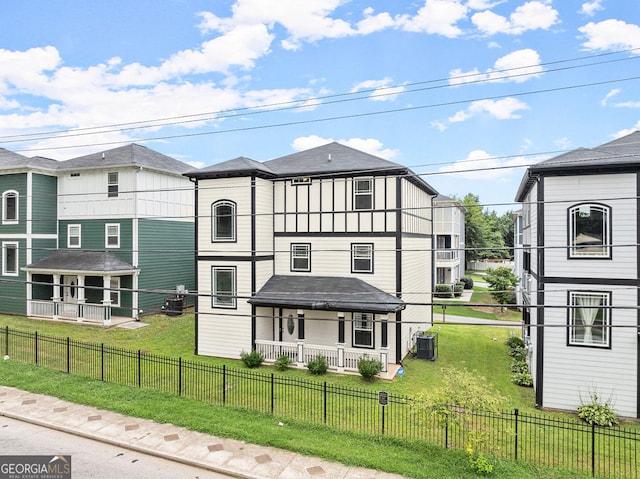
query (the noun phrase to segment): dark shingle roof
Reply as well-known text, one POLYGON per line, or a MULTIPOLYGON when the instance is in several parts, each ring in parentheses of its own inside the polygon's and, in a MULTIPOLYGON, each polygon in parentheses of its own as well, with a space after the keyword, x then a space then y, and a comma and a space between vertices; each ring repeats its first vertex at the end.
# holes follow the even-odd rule
POLYGON ((555 174, 570 174, 575 175, 584 173, 629 170, 640 170, 640 132, 636 131, 630 134, 594 148, 579 148, 541 162, 528 168, 519 187, 515 200, 520 202, 534 182, 536 175, 555 174))
POLYGON ((245 157, 240 157, 204 168, 187 172, 184 175, 197 178, 211 178, 235 176, 242 176, 254 173, 259 175, 273 177, 274 173, 264 164, 245 157))
POLYGON ((105 251, 71 250, 58 250, 43 258, 25 267, 26 270, 41 271, 62 272, 67 271, 71 272, 118 273, 131 273, 137 270, 134 266, 120 259, 112 253, 105 251))
POLYGON ((339 311, 361 311, 382 313, 387 312, 394 312, 404 309, 405 304, 402 300, 375 287, 357 278, 343 277, 300 276, 274 275, 267 282, 248 302, 260 306, 270 306, 339 311))
POLYGON ((0 170, 6 170, 22 168, 37 168, 55 170, 57 166, 58 162, 47 158, 37 157, 29 158, 14 152, 12 152, 3 148, 0 148, 0 170))
POLYGON ((177 174, 181 174, 193 170, 192 166, 143 146, 135 144, 130 144, 124 146, 71 159, 66 161, 58 162, 58 170, 65 170, 91 169, 99 167, 106 167, 129 166, 142 167, 177 174))

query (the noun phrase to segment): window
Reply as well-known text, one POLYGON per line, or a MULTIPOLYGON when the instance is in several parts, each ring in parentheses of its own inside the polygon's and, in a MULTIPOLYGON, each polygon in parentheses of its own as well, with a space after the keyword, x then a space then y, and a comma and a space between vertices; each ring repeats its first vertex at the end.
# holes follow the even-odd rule
POLYGON ((610 209, 604 205, 592 204, 582 204, 574 206, 569 209, 569 257, 573 258, 586 257, 594 257, 611 258, 610 243, 610 209))
POLYGON ((232 267, 212 267, 212 289, 213 293, 212 302, 212 307, 217 307, 236 308, 236 270, 232 267))
POLYGON ((297 244, 293 243, 295 244, 291 244, 291 271, 303 271, 308 272, 311 270, 310 261, 310 244, 297 244))
POLYGON ((569 311, 568 345, 574 345, 600 347, 610 347, 610 310, 608 307, 610 304, 610 293, 606 292, 591 292, 581 291, 581 292, 569 292, 569 303, 571 307, 569 311))
POLYGON ((351 247, 352 258, 351 263, 351 273, 373 273, 373 244, 352 244, 351 247))
POLYGON ((212 205, 212 241, 236 241, 236 204, 230 201, 223 200, 217 202, 212 205))
POLYGON ((12 242, 3 242, 2 245, 3 262, 2 265, 2 274, 9 276, 18 276, 18 243, 12 242))
POLYGON ((19 196, 17 191, 10 190, 3 193, 2 201, 3 215, 2 220, 3 224, 18 224, 18 202, 19 196))
POLYGON ((75 224, 69 224, 67 230, 67 248, 81 248, 81 225, 75 224))
POLYGON ((291 180, 292 185, 307 185, 311 184, 311 178, 309 177, 296 177, 291 180))
POLYGON ((374 347, 373 334, 373 313, 365 313, 353 312, 353 347, 363 347, 372 348, 374 347))
POLYGON ((120 224, 105 224, 105 248, 120 248, 120 224))
POLYGON ((111 306, 120 307, 120 277, 111 277, 110 282, 110 296, 111 306))
POLYGON ((119 190, 118 177, 119 176, 118 172, 108 172, 108 197, 110 198, 114 197, 118 197, 119 190))
POLYGON ((355 210, 372 209, 373 207, 373 178, 359 178, 353 180, 354 188, 354 195, 353 202, 355 210))

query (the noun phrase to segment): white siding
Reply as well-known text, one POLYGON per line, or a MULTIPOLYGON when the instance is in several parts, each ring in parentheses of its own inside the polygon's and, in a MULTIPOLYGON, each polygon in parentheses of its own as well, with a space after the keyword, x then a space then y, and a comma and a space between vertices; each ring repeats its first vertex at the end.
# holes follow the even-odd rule
POLYGON ((150 217, 175 221, 183 221, 192 222, 194 213, 194 185, 187 177, 171 175, 143 169, 136 171, 137 195, 137 203, 136 210, 137 216, 143 218, 150 217))

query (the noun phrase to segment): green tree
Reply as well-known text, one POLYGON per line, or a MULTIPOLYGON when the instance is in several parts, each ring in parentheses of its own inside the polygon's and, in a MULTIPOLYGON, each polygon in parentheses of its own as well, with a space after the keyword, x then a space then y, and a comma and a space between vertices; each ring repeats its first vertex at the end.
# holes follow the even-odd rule
POLYGON ((487 246, 488 227, 484 217, 483 207, 479 204, 479 197, 469 193, 460 201, 465 208, 465 237, 466 257, 468 261, 473 261, 486 257, 483 256, 487 246))
MULTIPOLYGON (((500 304, 502 305, 515 303, 515 287, 519 281, 519 279, 508 266, 500 266, 502 267, 488 269, 486 274, 485 281, 490 285, 492 297, 500 304)), ((501 307, 502 311, 505 307, 501 307)))

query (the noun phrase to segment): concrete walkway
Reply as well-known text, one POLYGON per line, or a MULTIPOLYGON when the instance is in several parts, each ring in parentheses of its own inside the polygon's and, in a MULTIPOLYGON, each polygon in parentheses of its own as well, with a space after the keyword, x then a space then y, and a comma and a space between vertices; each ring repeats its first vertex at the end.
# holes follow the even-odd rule
POLYGON ((57 398, 28 392, 7 386, 0 386, 0 415, 81 436, 136 451, 245 479, 291 479, 314 478, 359 479, 401 479, 402 476, 362 468, 352 467, 269 447, 258 446, 235 440, 216 437, 168 424, 161 424, 148 420, 130 417, 104 410, 63 401, 57 398))

